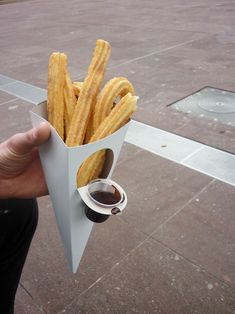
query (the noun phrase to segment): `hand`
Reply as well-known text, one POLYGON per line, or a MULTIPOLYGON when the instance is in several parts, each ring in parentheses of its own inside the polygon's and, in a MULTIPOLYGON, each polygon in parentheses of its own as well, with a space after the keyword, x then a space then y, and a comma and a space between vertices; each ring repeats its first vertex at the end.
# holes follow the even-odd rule
POLYGON ((42 196, 48 194, 48 190, 46 184, 41 164, 37 147, 47 141, 50 136, 50 127, 48 123, 44 122, 39 127, 29 130, 28 132, 16 134, 4 142, 0 144, 0 199, 7 198, 32 198, 42 196))

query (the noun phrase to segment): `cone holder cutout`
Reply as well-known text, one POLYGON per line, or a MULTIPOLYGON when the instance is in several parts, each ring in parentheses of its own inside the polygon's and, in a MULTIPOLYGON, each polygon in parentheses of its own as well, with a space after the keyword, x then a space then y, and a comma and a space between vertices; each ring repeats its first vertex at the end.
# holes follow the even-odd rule
MULTIPOLYGON (((129 122, 117 131, 109 136, 98 141, 80 146, 72 147, 67 147, 54 128, 51 126, 51 135, 49 140, 39 148, 40 157, 45 177, 56 218, 57 224, 63 244, 66 258, 70 269, 73 273, 76 273, 94 223, 88 219, 85 213, 86 205, 81 197, 84 195, 84 187, 77 188, 76 178, 77 172, 84 160, 97 151, 104 149, 112 150, 112 154, 107 154, 106 161, 104 166, 103 173, 107 174, 107 180, 111 177, 118 159, 125 136, 130 123, 129 122)), ((47 121, 47 106, 45 101, 36 106, 30 113, 33 126, 35 127, 39 126, 41 122, 47 121)))

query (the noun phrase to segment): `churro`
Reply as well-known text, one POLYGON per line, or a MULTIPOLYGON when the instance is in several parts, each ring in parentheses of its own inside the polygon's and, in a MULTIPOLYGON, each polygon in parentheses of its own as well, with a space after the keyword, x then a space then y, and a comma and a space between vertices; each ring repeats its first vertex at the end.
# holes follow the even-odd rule
MULTIPOLYGON (((127 78, 121 77, 115 77, 108 82, 104 87, 100 93, 97 98, 97 102, 94 108, 94 112, 91 117, 87 131, 86 137, 85 139, 85 143, 88 143, 94 132, 98 127, 105 117, 109 115, 114 106, 114 103, 117 97, 121 97, 125 96, 128 92, 135 96, 135 91, 133 85, 129 82, 127 78)), ((105 152, 99 153, 99 152, 91 159, 96 158, 97 163, 93 166, 93 170, 90 174, 89 181, 99 176, 102 170, 105 160, 105 152)))
MULTIPOLYGON (((89 141, 92 136, 94 132, 93 125, 93 116, 94 112, 93 111, 95 110, 93 110, 90 115, 90 116, 87 127, 85 138, 84 140, 84 144, 90 143, 89 142, 89 141)), ((94 108, 94 103, 93 106, 94 108)))
POLYGON ((107 63, 110 55, 111 49, 110 45, 108 42, 101 40, 97 40, 96 45, 91 63, 89 67, 87 76, 82 86, 80 94, 77 103, 75 107, 74 112, 67 137, 66 142, 67 146, 82 145, 84 140, 89 119, 92 111, 92 107, 99 91, 101 83, 102 83, 107 63))
POLYGON ((72 118, 75 106, 77 101, 76 97, 74 93, 73 84, 70 77, 68 70, 67 70, 65 74, 64 94, 65 114, 64 112, 65 133, 67 136, 69 129, 69 128, 72 118))
POLYGON ((135 91, 133 85, 129 82, 127 78, 121 77, 116 77, 112 79, 104 86, 104 87, 97 99, 97 102, 94 109, 93 124, 93 130, 96 130, 104 119, 111 111, 116 98, 125 96, 128 93, 132 93, 130 94, 135 95, 135 91))
MULTIPOLYGON (((68 147, 92 143, 110 135, 128 122, 132 114, 136 109, 136 103, 138 98, 135 94, 134 88, 127 78, 123 77, 115 77, 108 82, 100 92, 101 87, 111 50, 110 44, 103 40, 97 40, 92 59, 84 82, 72 82, 67 67, 67 57, 65 54, 56 52, 50 56, 48 70, 48 99, 47 104, 48 120, 55 128, 68 147)), ((77 174, 77 186, 80 187, 86 185, 92 180, 100 176, 104 166, 107 149, 102 149, 92 155, 83 162, 77 174)))
POLYGON ((62 139, 64 139, 64 92, 65 73, 67 66, 67 57, 64 53, 55 52, 50 56, 48 68, 48 98, 47 102, 48 120, 54 127, 62 139))
MULTIPOLYGON (((133 96, 129 93, 123 97, 119 102, 112 110, 109 115, 105 118, 97 129, 92 137, 91 136, 90 143, 101 139, 111 134, 116 131, 126 123, 127 123, 130 118, 132 114, 136 109, 136 105, 138 97, 137 96, 133 96)), ((97 168, 101 162, 102 164, 105 154, 105 150, 101 150, 92 155, 84 161, 78 172, 77 179, 77 183, 78 187, 84 186, 97 176, 97 168)))
POLYGON ((136 109, 136 105, 138 97, 134 96, 129 93, 125 95, 113 109, 110 113, 102 122, 90 140, 90 142, 93 142, 103 138, 111 134, 116 131, 126 123, 127 123, 133 113, 136 109))

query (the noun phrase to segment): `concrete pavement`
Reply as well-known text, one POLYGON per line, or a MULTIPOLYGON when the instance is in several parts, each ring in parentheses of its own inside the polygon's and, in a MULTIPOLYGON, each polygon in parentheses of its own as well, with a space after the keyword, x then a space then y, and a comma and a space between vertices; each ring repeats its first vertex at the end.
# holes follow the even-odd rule
MULTIPOLYGON (((234 212, 235 192, 233 187, 129 144, 125 144, 113 178, 126 189, 129 200, 128 208, 122 216, 113 218, 94 227, 77 274, 73 275, 68 270, 49 197, 39 198, 40 220, 22 276, 16 299, 16 314, 63 313, 181 313, 235 313, 235 241, 234 212)), ((73 80, 83 80, 96 39, 101 38, 108 40, 112 46, 112 54, 105 80, 118 75, 127 76, 133 83, 140 98, 139 106, 134 118, 139 121, 235 154, 235 127, 212 120, 177 111, 168 105, 206 86, 210 86, 234 91, 235 73, 235 24, 234 16, 235 6, 232 0, 202 0, 191 2, 183 0, 150 1, 98 1, 52 0, 47 2, 30 0, 0 5, 1 74, 46 89, 48 56, 52 51, 61 50, 69 55, 69 67, 73 80)), ((16 132, 28 129, 31 125, 28 112, 33 105, 4 92, 0 92, 1 141, 16 132)))

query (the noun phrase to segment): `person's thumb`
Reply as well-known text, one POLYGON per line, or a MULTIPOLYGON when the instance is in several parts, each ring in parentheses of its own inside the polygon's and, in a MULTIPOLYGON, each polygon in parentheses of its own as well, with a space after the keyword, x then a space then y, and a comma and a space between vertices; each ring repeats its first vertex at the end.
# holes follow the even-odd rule
POLYGON ((43 122, 38 126, 40 127, 33 128, 30 130, 24 133, 19 133, 13 136, 8 140, 7 145, 9 149, 18 155, 23 155, 28 153, 35 147, 39 146, 44 143, 49 139, 50 135, 50 127, 49 123, 45 122, 43 122))

